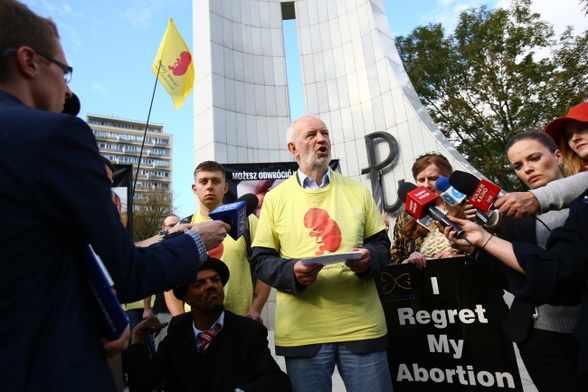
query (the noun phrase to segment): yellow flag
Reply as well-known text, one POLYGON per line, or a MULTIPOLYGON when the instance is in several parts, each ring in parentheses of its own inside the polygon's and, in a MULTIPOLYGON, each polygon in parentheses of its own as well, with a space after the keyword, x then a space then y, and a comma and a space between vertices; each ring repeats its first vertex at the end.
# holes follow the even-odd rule
POLYGON ((169 94, 173 101, 176 109, 182 106, 187 96, 192 92, 194 81, 194 70, 192 56, 185 42, 179 33, 171 17, 155 59, 153 66, 153 72, 169 94))

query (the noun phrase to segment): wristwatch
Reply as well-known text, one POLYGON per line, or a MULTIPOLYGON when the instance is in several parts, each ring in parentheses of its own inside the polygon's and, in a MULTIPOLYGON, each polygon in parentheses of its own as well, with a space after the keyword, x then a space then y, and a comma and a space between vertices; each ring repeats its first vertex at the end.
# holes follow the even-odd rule
POLYGON ((158 241, 160 242, 166 239, 167 239, 168 231, 169 230, 162 230, 159 232, 159 236, 158 241))

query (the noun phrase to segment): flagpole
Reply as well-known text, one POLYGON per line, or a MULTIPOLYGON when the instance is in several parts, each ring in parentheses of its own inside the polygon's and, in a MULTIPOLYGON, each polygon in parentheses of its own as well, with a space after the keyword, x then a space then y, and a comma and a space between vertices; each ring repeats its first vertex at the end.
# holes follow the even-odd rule
MULTIPOLYGON (((193 66, 190 51, 176 28, 172 18, 170 18, 156 57, 157 71, 153 70, 155 74, 155 82, 152 95, 147 118, 141 147, 134 181, 132 187, 132 199, 134 199, 146 139, 153 104, 160 73, 165 59, 165 54, 168 44, 171 44, 170 50, 177 50, 181 52, 179 57, 185 58, 184 52, 187 52, 188 59, 185 64, 187 68, 180 75, 186 73, 191 77, 189 78, 191 85, 188 93, 183 86, 181 100, 179 104, 173 91, 170 91, 168 87, 164 86, 170 95, 176 108, 183 105, 186 95, 191 92, 193 85, 193 66)), ((174 70, 181 62, 180 58, 177 58, 174 67, 168 66, 169 70, 174 70)), ((181 85, 184 86, 185 82, 181 80, 181 85)), ((172 82, 174 81, 172 76, 172 82)))
POLYGON ((144 133, 138 162, 137 166, 137 170, 135 176, 132 189, 132 200, 134 200, 136 186, 139 174, 139 169, 140 169, 143 152, 144 147, 151 113, 155 95, 158 81, 158 77, 160 72, 162 60, 160 60, 157 73, 155 77, 155 82, 148 112, 147 120, 146 120, 144 133))

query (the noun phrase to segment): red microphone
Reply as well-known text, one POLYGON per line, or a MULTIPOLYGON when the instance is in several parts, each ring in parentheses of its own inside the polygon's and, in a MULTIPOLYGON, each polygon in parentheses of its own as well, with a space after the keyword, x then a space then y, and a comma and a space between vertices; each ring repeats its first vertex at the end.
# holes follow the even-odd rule
POLYGON ((501 191, 501 187, 487 180, 482 179, 474 190, 472 194, 469 199, 469 203, 483 211, 486 211, 490 208, 494 201, 499 195, 501 191))
POLYGON ((405 203, 405 207, 408 212, 417 219, 421 219, 428 214, 430 206, 436 206, 437 200, 437 195, 432 192, 428 189, 424 187, 419 187, 410 191, 406 194, 405 203))
POLYGON ((446 215, 436 206, 438 196, 425 187, 416 187, 414 184, 405 182, 400 185, 397 192, 400 199, 405 201, 405 208, 409 214, 410 214, 418 220, 426 216, 428 216, 441 223, 443 227, 451 226, 457 232, 456 237, 465 239, 464 230, 458 225, 450 221, 446 215))
POLYGON ((480 180, 470 173, 457 170, 450 175, 449 181, 452 186, 459 191, 469 196, 467 202, 482 211, 488 211, 497 197, 502 196, 501 187, 485 179, 480 180))

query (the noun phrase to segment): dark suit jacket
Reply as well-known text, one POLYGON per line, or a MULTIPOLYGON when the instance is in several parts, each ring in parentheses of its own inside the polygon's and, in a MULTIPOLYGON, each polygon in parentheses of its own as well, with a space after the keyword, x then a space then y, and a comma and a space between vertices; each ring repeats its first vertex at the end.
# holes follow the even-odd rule
MULTIPOLYGON (((533 322, 532 318, 535 308, 533 304, 519 297, 515 297, 503 326, 503 330, 509 339, 517 343, 522 343, 527 337, 532 327, 533 322)), ((500 237, 510 242, 515 241, 537 245, 536 232, 536 221, 534 216, 530 216, 517 219, 510 217, 504 216, 502 226, 500 237)), ((506 268, 506 274, 514 277, 515 281, 520 273, 509 268, 506 268)))
POLYGON ((579 368, 582 373, 588 374, 588 292, 587 288, 588 272, 588 189, 571 204, 569 216, 564 225, 558 228, 554 229, 547 243, 546 250, 520 243, 513 243, 513 248, 518 261, 526 273, 525 279, 521 279, 519 289, 514 293, 536 304, 550 303, 555 304, 572 305, 582 302, 581 313, 574 329, 574 335, 580 344, 579 368))
POLYGON ((120 302, 132 302, 153 293, 171 288, 176 284, 193 280, 198 270, 198 252, 193 240, 185 234, 152 247, 143 249, 136 249, 121 222, 117 211, 111 200, 110 184, 91 129, 80 118, 32 109, 7 93, 0 91, 0 303, 2 347, 0 351, 1 384, 3 389, 17 391, 108 391, 116 390, 101 348, 96 305, 91 297, 81 258, 81 245, 89 243, 101 257, 115 282, 120 302))
POLYGON ((196 340, 194 335, 192 314, 187 313, 174 317, 170 323, 167 335, 161 343, 155 356, 150 361, 146 346, 139 344, 131 345, 123 354, 124 367, 129 376, 129 384, 131 392, 140 391, 149 391, 161 381, 165 381, 166 391, 207 391, 202 384, 202 372, 211 377, 211 391, 217 392, 232 391, 238 387, 248 392, 261 391, 283 392, 291 389, 288 376, 282 372, 272 356, 268 347, 267 330, 262 324, 247 318, 225 311, 224 327, 211 342, 204 356, 199 356, 196 347, 196 340))

